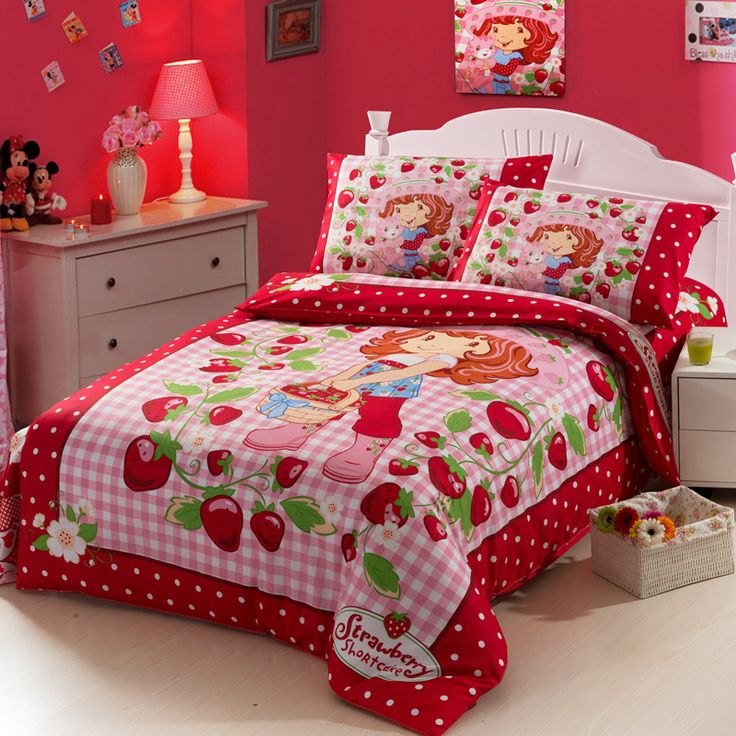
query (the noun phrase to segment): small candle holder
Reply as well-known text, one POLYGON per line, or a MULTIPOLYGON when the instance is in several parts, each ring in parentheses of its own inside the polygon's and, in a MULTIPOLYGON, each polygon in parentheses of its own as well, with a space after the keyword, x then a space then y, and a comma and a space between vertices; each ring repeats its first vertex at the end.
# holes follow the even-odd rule
POLYGON ((73 219, 65 220, 65 231, 68 236, 73 236, 76 228, 78 225, 77 221, 73 219))

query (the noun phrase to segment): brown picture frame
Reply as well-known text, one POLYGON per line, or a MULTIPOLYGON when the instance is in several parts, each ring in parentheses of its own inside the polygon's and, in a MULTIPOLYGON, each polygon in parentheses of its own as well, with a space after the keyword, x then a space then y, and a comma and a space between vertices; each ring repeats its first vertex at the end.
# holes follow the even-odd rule
POLYGON ((268 62, 319 51, 320 47, 321 13, 321 0, 278 0, 267 5, 267 24, 266 57, 268 62))

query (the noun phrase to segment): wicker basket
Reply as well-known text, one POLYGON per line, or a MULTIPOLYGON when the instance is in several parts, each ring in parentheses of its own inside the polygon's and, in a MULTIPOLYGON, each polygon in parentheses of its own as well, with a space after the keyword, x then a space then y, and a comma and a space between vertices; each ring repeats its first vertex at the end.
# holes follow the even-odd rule
POLYGON ((614 508, 631 505, 642 515, 649 511, 658 511, 674 520, 678 528, 676 539, 644 548, 616 533, 602 533, 596 526, 599 509, 589 510, 589 519, 591 528, 592 564, 594 572, 640 598, 645 598, 687 585, 713 578, 734 573, 734 509, 719 505, 702 497, 686 487, 681 486, 659 493, 646 493, 624 502, 614 504, 614 508))

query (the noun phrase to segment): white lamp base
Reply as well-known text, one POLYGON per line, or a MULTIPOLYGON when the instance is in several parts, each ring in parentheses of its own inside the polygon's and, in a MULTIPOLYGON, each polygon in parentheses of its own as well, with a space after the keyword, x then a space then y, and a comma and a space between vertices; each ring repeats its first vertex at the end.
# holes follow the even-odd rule
POLYGON ((207 196, 205 193, 195 188, 189 189, 181 189, 170 196, 168 201, 175 204, 187 204, 199 202, 206 200, 207 196))
POLYGON ((170 202, 176 204, 189 204, 204 201, 207 197, 205 193, 199 190, 194 187, 192 178, 193 144, 190 126, 190 119, 183 119, 178 121, 180 127, 178 141, 180 152, 180 158, 182 169, 182 180, 180 190, 169 197, 170 202))

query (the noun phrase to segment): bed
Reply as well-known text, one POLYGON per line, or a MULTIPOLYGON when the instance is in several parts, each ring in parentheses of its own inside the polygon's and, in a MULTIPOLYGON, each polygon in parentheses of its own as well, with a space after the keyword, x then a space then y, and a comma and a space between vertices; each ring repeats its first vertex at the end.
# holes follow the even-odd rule
MULTIPOLYGON (((676 484, 663 366, 667 350, 655 353, 645 332, 600 307, 544 294, 459 282, 413 281, 354 273, 281 273, 228 316, 200 326, 59 403, 14 438, 10 465, 5 470, 0 511, 0 580, 24 589, 76 592, 269 635, 326 660, 329 685, 340 698, 423 734, 441 734, 501 680, 511 658, 490 601, 534 577, 587 533, 587 509, 636 494, 653 474, 676 484)), ((721 210, 719 220, 705 230, 691 273, 716 287, 731 308, 731 185, 705 172, 660 158, 651 146, 609 125, 568 113, 517 109, 477 113, 453 121, 440 130, 387 135, 388 114, 372 113, 368 155, 556 155, 549 180, 567 187, 672 200, 696 198, 721 210)))

